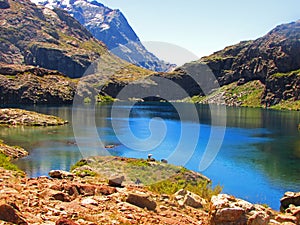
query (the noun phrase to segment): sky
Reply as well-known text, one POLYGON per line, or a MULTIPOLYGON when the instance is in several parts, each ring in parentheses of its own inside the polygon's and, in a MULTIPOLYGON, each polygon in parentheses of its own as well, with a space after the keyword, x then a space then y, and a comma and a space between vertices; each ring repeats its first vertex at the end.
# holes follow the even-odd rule
POLYGON ((241 41, 255 39, 264 35, 277 25, 284 23, 288 23, 300 19, 300 0, 226 0, 228 1, 220 0, 188 0, 184 1, 174 0, 152 0, 148 1, 142 0, 97 0, 110 8, 121 10, 134 30, 140 38, 142 42, 165 42, 176 45, 189 51, 198 57, 208 55, 229 45, 235 44, 241 41))

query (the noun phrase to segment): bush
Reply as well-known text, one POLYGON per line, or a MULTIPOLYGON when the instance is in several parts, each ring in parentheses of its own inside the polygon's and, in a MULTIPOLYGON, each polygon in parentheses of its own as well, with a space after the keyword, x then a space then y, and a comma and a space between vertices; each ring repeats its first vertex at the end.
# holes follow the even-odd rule
POLYGON ((110 96, 106 95, 99 95, 96 97, 96 101, 99 102, 106 103, 110 103, 115 101, 115 99, 110 96))
POLYGON ((210 200, 210 198, 214 195, 221 193, 222 189, 222 187, 218 185, 217 186, 213 188, 210 182, 203 180, 196 181, 192 182, 182 179, 182 177, 177 175, 174 179, 171 179, 165 180, 151 185, 147 188, 151 191, 156 192, 160 194, 166 194, 170 195, 174 194, 181 189, 183 189, 194 193, 205 199, 210 200))
POLYGON ((17 166, 10 162, 10 161, 9 157, 8 157, 2 153, 0 151, 0 167, 4 168, 5 169, 14 171, 21 172, 21 171, 17 166))

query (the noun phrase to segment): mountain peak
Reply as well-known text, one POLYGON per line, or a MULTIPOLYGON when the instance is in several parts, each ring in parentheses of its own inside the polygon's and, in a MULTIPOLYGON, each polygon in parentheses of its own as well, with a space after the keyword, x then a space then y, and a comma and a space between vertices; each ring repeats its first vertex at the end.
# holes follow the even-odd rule
POLYGON ((174 68, 174 65, 169 64, 159 59, 145 48, 137 35, 129 24, 126 18, 119 9, 111 9, 96 1, 80 0, 31 0, 35 3, 51 8, 60 8, 65 10, 76 19, 84 26, 99 40, 106 44, 106 45, 110 51, 119 57, 133 64, 152 70, 160 72, 164 72, 174 68))

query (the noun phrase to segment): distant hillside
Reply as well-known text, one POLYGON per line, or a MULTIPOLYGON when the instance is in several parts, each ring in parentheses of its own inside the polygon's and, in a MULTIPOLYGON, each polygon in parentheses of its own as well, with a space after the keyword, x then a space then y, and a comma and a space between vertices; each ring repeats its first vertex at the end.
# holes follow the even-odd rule
POLYGON ((169 71, 171 69, 176 67, 159 59, 145 48, 123 14, 118 10, 113 10, 96 1, 80 0, 32 0, 32 2, 51 8, 60 8, 65 10, 76 19, 92 33, 97 39, 101 41, 117 56, 131 63, 154 71, 161 72, 169 71))
POLYGON ((184 71, 195 72, 204 65, 208 65, 218 80, 219 84, 224 87, 211 95, 206 97, 194 98, 194 100, 205 103, 212 102, 216 102, 217 96, 223 95, 227 105, 263 106, 295 109, 300 107, 300 20, 295 22, 278 26, 263 37, 253 41, 245 41, 235 45, 228 47, 209 56, 202 58, 198 61, 186 64, 180 69, 184 71))

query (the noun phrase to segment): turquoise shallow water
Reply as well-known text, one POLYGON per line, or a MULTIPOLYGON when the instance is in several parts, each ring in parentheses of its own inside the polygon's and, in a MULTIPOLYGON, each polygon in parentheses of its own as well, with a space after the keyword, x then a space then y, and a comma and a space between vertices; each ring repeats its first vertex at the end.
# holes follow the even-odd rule
MULTIPOLYGON (((113 144, 117 146, 108 152, 113 155, 129 157, 146 158, 150 152, 157 159, 168 158, 170 163, 181 164, 183 158, 190 152, 192 140, 196 138, 196 144, 191 157, 183 166, 199 172, 199 164, 207 145, 212 130, 211 121, 212 116, 208 106, 204 105, 197 106, 200 120, 196 123, 189 115, 189 105, 182 103, 175 103, 176 108, 187 114, 181 121, 173 106, 167 103, 139 103, 132 108, 125 103, 114 108, 117 112, 130 111, 129 118, 118 112, 116 117, 111 118, 111 105, 99 105, 94 108, 88 105, 76 108, 76 120, 72 121, 72 107, 34 107, 28 108, 44 113, 56 115, 72 122, 68 126, 56 127, 24 127, 10 128, 0 127, 0 139, 4 139, 9 144, 22 146, 31 152, 29 156, 17 161, 18 166, 27 172, 28 176, 34 177, 47 174, 52 169, 62 169, 67 170, 84 155, 104 154, 97 150, 99 139, 104 145, 113 144), (158 144, 154 141, 164 133, 166 127, 165 137, 158 144), (178 146, 180 154, 172 155, 178 146), (156 118, 151 122, 151 130, 149 128, 149 123, 152 118, 156 118), (140 143, 139 139, 148 140, 140 143), (135 138, 128 133, 135 134, 135 138), (185 135, 180 132, 184 129, 185 135), (151 132, 154 138, 151 140, 151 132), (163 127, 160 120, 163 120, 163 127)), ((235 195, 254 203, 265 203, 276 209, 279 209, 279 200, 286 191, 300 191, 300 133, 296 127, 300 122, 300 113, 246 108, 234 108, 228 107, 225 114, 217 115, 227 119, 224 139, 217 156, 210 166, 201 173, 212 179, 214 184, 219 184, 223 186, 223 192, 235 195)), ((218 137, 212 142, 217 142, 218 137)))

